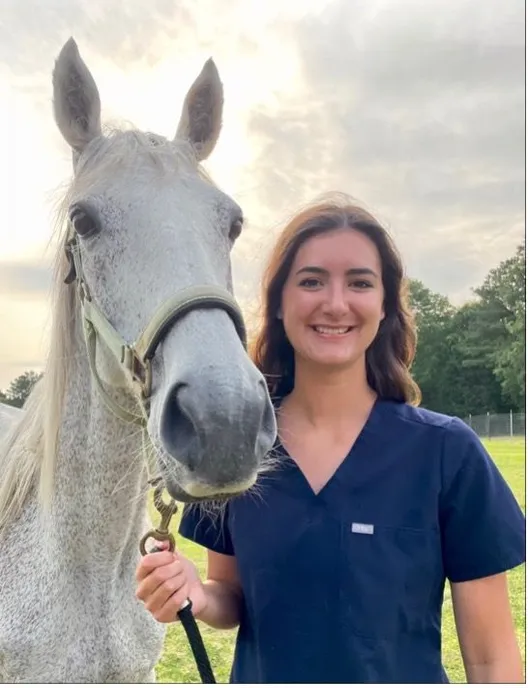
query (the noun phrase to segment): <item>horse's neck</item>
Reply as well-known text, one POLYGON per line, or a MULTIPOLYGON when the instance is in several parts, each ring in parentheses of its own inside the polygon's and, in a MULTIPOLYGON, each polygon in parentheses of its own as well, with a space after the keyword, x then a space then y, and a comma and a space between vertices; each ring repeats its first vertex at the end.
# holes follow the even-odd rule
MULTIPOLYGON (((142 432, 139 427, 127 425, 108 410, 93 384, 84 348, 73 364, 64 400, 64 409, 59 438, 59 457, 55 479, 55 492, 52 511, 52 526, 62 549, 73 547, 81 559, 100 560, 110 564, 130 559, 132 552, 137 556, 139 540, 146 526, 146 508, 147 474, 143 455, 142 432)), ((112 394, 124 405, 130 402, 122 391, 112 390, 112 394)))

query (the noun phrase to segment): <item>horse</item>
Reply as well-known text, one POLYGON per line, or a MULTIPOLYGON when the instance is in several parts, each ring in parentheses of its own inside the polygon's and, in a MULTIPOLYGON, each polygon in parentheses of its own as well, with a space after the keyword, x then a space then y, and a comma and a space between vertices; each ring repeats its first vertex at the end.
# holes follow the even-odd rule
POLYGON ((127 127, 102 129, 99 90, 72 37, 63 45, 52 70, 54 120, 71 151, 73 174, 57 211, 58 238, 52 290, 50 344, 44 373, 9 429, 0 449, 0 679, 5 682, 56 683, 138 683, 155 681, 155 666, 161 653, 165 630, 135 597, 135 571, 140 554, 138 544, 149 525, 146 508, 150 480, 161 479, 172 498, 181 502, 228 499, 252 488, 276 438, 276 423, 265 381, 246 353, 243 319, 232 294, 231 249, 243 226, 242 209, 214 183, 201 165, 215 147, 222 124, 223 88, 214 60, 209 59, 185 96, 174 139, 127 127))

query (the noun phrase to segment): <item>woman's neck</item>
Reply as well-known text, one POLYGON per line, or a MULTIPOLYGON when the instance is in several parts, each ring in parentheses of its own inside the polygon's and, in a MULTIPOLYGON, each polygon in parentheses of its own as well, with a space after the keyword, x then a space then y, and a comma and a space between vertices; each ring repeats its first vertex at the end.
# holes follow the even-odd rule
POLYGON ((280 407, 289 414, 293 413, 301 417, 311 426, 339 427, 350 423, 352 417, 367 417, 378 395, 368 385, 364 361, 360 361, 355 365, 347 369, 338 369, 330 370, 308 364, 303 361, 296 361, 294 388, 280 407))

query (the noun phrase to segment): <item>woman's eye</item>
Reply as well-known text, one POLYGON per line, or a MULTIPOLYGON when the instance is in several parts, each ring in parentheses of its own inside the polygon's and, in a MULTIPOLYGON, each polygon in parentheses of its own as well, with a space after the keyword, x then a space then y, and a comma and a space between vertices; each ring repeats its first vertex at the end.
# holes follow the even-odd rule
POLYGON ((353 288, 362 289, 366 289, 372 287, 372 285, 370 282, 363 280, 356 280, 350 284, 353 288))
POLYGON ((310 288, 314 288, 320 285, 320 280, 319 280, 315 278, 304 278, 299 284, 299 286, 310 288))
POLYGON ((229 237, 230 241, 234 242, 238 237, 241 233, 243 226, 243 218, 237 218, 231 225, 229 233, 229 237))

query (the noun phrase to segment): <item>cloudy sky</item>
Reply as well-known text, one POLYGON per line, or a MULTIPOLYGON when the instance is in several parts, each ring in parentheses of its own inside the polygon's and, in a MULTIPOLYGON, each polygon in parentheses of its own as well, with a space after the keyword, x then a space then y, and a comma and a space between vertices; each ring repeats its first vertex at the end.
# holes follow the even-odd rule
POLYGON ((124 120, 172 138, 186 91, 208 57, 213 55, 224 83, 226 101, 223 136, 206 166, 219 184, 239 202, 250 221, 235 250, 234 269, 237 296, 247 305, 254 299, 264 255, 284 219, 303 203, 328 190, 342 190, 359 199, 390 228, 403 254, 408 273, 460 304, 499 261, 511 255, 524 235, 524 0, 327 0, 148 0, 0 0, 0 299, 0 389, 28 368, 40 369, 45 356, 49 318, 50 263, 54 246, 49 246, 56 191, 70 176, 70 153, 54 125, 51 107, 51 69, 62 44, 73 34, 98 85, 106 121, 124 120))

